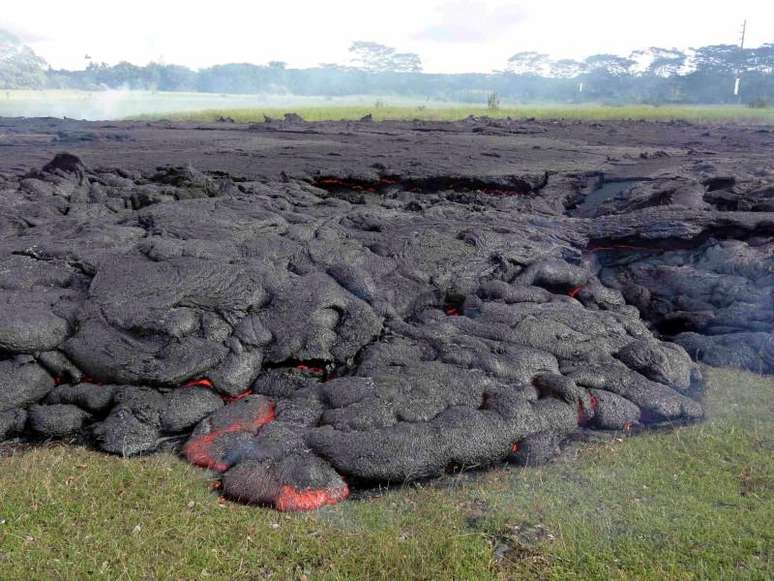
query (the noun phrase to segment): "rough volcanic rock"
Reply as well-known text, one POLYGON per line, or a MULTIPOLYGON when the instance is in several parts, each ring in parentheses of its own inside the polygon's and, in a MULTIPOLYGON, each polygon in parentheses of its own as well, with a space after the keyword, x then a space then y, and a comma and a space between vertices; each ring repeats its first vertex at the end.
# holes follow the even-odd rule
POLYGON ((89 414, 75 405, 63 404, 55 404, 53 405, 31 405, 28 411, 28 420, 30 429, 37 434, 48 437, 62 437, 79 433, 83 427, 85 421, 89 419, 89 414))
MULTIPOLYGON (((308 510, 345 499, 349 483, 401 482, 504 461, 528 465, 548 461, 575 430, 612 430, 701 419, 702 379, 693 359, 773 373, 774 219, 765 198, 774 180, 774 168, 762 155, 751 162, 720 141, 708 140, 718 154, 704 160, 688 142, 701 134, 698 128, 644 125, 547 123, 473 119, 458 123, 310 124, 290 116, 283 122, 169 130, 151 126, 121 126, 130 138, 118 144, 101 138, 103 128, 89 126, 100 145, 72 144, 83 157, 65 153, 31 171, 32 150, 10 147, 25 170, 4 170, 0 192, 0 439, 26 433, 50 437, 83 436, 108 453, 127 455, 152 452, 164 441, 185 441, 181 453, 192 463, 223 474, 223 492, 233 499, 291 510, 308 510), (165 167, 145 152, 150 143, 170 145, 165 167), (271 154, 235 148, 234 142, 267 148, 271 154)), ((84 131, 76 122, 28 123, 27 132, 84 131)), ((729 128, 720 130, 762 147, 767 135, 729 128)))
POLYGON ((44 369, 35 363, 33 359, 25 356, 18 356, 12 360, 0 361, 0 412, 5 412, 25 407, 29 404, 39 401, 48 394, 54 386, 54 382, 44 369))
POLYGON ((163 431, 170 433, 177 433, 182 432, 193 427, 199 422, 223 406, 223 400, 211 390, 200 387, 185 387, 173 391, 166 396, 164 405, 160 414, 160 421, 163 431))
POLYGON ((23 409, 19 408, 4 412, 0 412, 0 440, 3 440, 24 430, 27 418, 27 411, 23 409))

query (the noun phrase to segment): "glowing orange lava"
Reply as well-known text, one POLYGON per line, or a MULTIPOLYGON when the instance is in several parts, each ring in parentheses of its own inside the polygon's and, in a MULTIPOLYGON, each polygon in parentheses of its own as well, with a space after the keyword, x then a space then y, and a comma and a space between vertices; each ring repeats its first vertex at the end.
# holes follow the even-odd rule
POLYGON ((222 428, 216 429, 209 433, 190 439, 183 448, 183 453, 190 463, 205 468, 218 472, 225 472, 230 466, 213 458, 211 447, 217 438, 227 433, 242 432, 253 432, 275 419, 275 404, 271 403, 268 409, 246 424, 239 422, 235 422, 222 428))
POLYGON ((252 391, 248 389, 248 390, 234 396, 222 396, 222 397, 226 403, 231 403, 235 401, 238 401, 252 395, 252 391))
POLYGON ((201 387, 209 389, 213 389, 214 387, 212 381, 203 377, 202 379, 197 379, 188 381, 182 386, 187 388, 192 387, 201 387))
POLYGON ((315 510, 323 506, 335 504, 344 500, 348 497, 349 493, 348 487, 345 483, 342 487, 334 489, 310 489, 300 490, 290 485, 285 485, 281 486, 275 502, 275 507, 278 511, 285 512, 298 512, 315 510))

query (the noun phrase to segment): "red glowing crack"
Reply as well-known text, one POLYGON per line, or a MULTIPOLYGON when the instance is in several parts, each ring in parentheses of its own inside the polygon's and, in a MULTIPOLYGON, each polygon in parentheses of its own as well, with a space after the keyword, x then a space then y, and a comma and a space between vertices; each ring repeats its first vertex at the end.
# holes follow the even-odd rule
POLYGON ((209 379, 204 378, 198 379, 187 381, 189 382, 184 383, 182 387, 188 388, 193 387, 201 387, 209 389, 213 389, 214 387, 212 382, 209 379))
POLYGON ((252 391, 248 389, 248 390, 244 391, 234 396, 221 396, 225 403, 232 403, 243 399, 251 395, 252 395, 252 391))
MULTIPOLYGON (((582 400, 579 399, 578 404, 578 425, 581 426, 586 425, 591 418, 594 414, 587 413, 582 400)), ((598 405, 598 400, 594 395, 590 395, 590 406, 592 411, 596 412, 598 405)))
MULTIPOLYGON (((211 380, 205 378, 188 381, 181 386, 184 388, 190 388, 197 387, 214 390, 214 386, 211 380)), ((248 389, 238 394, 233 396, 220 394, 220 396, 226 404, 243 399, 252 394, 252 390, 248 389)))
POLYGON ((322 367, 316 366, 312 366, 302 363, 295 365, 296 370, 317 375, 323 375, 325 371, 322 367))

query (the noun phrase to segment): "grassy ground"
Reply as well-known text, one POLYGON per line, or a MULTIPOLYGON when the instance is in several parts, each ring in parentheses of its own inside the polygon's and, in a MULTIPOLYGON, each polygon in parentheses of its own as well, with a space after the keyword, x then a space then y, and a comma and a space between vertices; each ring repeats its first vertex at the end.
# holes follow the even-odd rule
POLYGON ((291 96, 109 90, 104 91, 45 90, 9 90, 0 92, 0 116, 62 116, 95 120, 128 118, 190 120, 200 122, 213 121, 222 116, 245 122, 263 121, 263 116, 280 117, 286 112, 296 112, 311 121, 348 119, 355 120, 371 113, 376 120, 392 119, 457 120, 472 114, 517 118, 599 120, 640 119, 666 121, 676 119, 709 122, 733 122, 774 124, 774 108, 752 109, 742 106, 610 106, 595 104, 563 105, 517 105, 506 103, 496 111, 489 111, 485 105, 467 105, 398 97, 353 96, 334 98, 291 96))
POLYGON ((476 476, 449 477, 439 484, 405 487, 304 515, 290 515, 222 502, 207 486, 208 475, 168 455, 125 460, 66 446, 50 446, 0 459, 0 579, 163 578, 284 579, 770 579, 774 573, 774 380, 720 369, 709 373, 708 422, 667 433, 653 433, 580 446, 575 456, 535 469, 498 468, 476 476))
POLYGON ((610 106, 586 104, 574 106, 506 106, 493 111, 481 106, 392 106, 386 105, 378 107, 366 105, 302 106, 251 108, 221 108, 201 111, 139 116, 140 119, 165 119, 183 121, 212 122, 221 117, 229 117, 238 122, 262 122, 265 115, 280 119, 285 112, 295 112, 310 121, 339 120, 357 120, 368 114, 372 114, 375 120, 411 120, 415 119, 443 121, 459 120, 471 115, 501 118, 510 117, 516 119, 558 119, 600 121, 605 120, 645 120, 668 121, 677 119, 700 122, 722 122, 774 124, 774 108, 753 109, 741 106, 667 106, 659 107, 634 105, 628 106, 610 106))

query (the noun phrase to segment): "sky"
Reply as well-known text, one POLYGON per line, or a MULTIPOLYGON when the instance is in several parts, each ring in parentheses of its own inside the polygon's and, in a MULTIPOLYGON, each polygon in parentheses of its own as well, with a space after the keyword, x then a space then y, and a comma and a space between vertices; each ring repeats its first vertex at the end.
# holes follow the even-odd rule
POLYGON ((266 63, 275 59, 296 68, 326 63, 348 64, 348 49, 353 41, 372 41, 421 55, 425 72, 487 72, 504 68, 512 53, 537 50, 557 58, 582 58, 602 51, 627 55, 633 50, 654 46, 688 48, 711 44, 736 44, 743 20, 748 19, 748 47, 774 41, 774 0, 734 0, 728 3, 710 0, 405 0, 271 0, 133 0, 129 3, 105 0, 0 0, 0 28, 13 32, 55 68, 84 69, 86 55, 99 62, 115 63, 125 59, 141 66, 153 61, 199 68, 230 62, 266 63))

